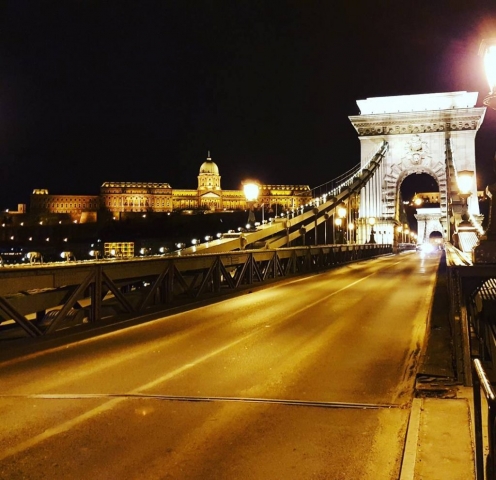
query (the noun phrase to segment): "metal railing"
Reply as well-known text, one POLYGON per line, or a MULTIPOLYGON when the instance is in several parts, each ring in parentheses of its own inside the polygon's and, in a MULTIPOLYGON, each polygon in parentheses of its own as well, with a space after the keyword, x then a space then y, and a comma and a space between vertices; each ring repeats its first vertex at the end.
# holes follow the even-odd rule
POLYGON ((465 385, 473 387, 474 413, 474 435, 476 471, 478 480, 496 480, 496 394, 493 385, 496 380, 496 264, 474 264, 469 257, 448 244, 446 247, 448 292, 450 300, 450 321, 453 334, 455 361, 458 380, 465 385), (487 421, 488 453, 484 467, 484 447, 483 443, 484 433, 482 419, 483 403, 481 392, 482 390, 487 406, 487 421))
POLYGON ((164 310, 170 307, 256 285, 290 276, 321 271, 340 265, 392 253, 392 245, 368 244, 364 245, 326 245, 275 249, 235 251, 223 253, 192 255, 181 255, 153 258, 64 264, 60 266, 44 264, 23 269, 0 270, 0 334, 15 327, 22 334, 33 337, 42 336, 72 325, 76 319, 91 323, 121 315, 132 316, 164 310))
POLYGON ((476 476, 477 480, 491 480, 495 479, 496 469, 496 454, 495 450, 496 440, 496 393, 489 380, 488 375, 481 361, 477 358, 473 360, 472 368, 474 408, 475 440, 476 476), (482 404, 481 389, 484 394, 487 404, 487 421, 488 453, 486 461, 486 467, 484 470, 484 455, 482 413, 482 404))

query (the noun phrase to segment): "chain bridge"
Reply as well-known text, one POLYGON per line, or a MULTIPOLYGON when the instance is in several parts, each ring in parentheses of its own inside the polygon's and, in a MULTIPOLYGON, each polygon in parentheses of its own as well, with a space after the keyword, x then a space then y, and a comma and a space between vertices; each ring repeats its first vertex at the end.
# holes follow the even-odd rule
POLYGON ((28 336, 41 336, 75 324, 99 322, 102 318, 140 315, 200 298, 208 297, 294 274, 317 271, 345 263, 399 251, 402 242, 398 230, 402 226, 403 204, 399 187, 407 176, 422 173, 432 175, 439 187, 439 209, 418 209, 418 243, 427 242, 432 231, 439 231, 446 242, 454 241, 459 257, 466 262, 482 231, 477 194, 475 164, 475 136, 483 120, 485 108, 476 108, 477 93, 456 92, 451 93, 366 99, 357 102, 362 113, 349 118, 358 135, 361 147, 360 163, 344 174, 313 189, 313 201, 287 215, 241 232, 226 232, 220 238, 167 255, 140 259, 119 259, 16 266, 4 266, 0 271, 0 334, 28 336), (469 184, 462 192, 460 177, 468 172, 469 184))

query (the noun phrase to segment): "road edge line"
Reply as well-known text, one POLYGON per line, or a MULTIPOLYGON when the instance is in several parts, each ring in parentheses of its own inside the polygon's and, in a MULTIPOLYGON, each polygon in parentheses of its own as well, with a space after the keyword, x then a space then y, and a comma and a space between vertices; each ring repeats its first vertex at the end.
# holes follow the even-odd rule
POLYGON ((418 444, 421 411, 422 407, 422 399, 414 398, 412 404, 407 430, 407 434, 406 438, 405 447, 403 454, 401 469, 400 480, 413 480, 414 478, 416 460, 418 444))

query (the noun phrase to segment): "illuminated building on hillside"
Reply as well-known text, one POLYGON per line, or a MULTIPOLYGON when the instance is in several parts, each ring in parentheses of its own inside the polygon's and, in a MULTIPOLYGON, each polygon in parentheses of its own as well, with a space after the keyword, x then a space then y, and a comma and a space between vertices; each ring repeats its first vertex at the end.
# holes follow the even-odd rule
MULTIPOLYGON (((81 221, 97 217, 87 214, 100 211, 109 212, 115 217, 122 213, 157 212, 163 213, 188 210, 218 211, 247 209, 247 203, 243 190, 222 190, 219 169, 209 156, 199 169, 197 190, 183 189, 174 189, 167 183, 121 182, 104 182, 100 189, 100 195, 52 195, 45 189, 34 189, 30 199, 30 213, 47 214, 69 214, 73 219, 81 221)), ((306 185, 260 185, 258 204, 264 207, 267 212, 274 207, 286 210, 295 209, 309 202, 312 197, 310 187, 306 185)))

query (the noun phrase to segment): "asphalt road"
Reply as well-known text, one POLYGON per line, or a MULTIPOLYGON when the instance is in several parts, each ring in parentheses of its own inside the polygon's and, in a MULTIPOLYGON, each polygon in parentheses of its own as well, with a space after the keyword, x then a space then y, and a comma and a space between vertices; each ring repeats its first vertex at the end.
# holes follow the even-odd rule
POLYGON ((0 363, 0 478, 5 479, 277 479, 398 479, 413 390, 416 362, 421 350, 439 257, 422 258, 419 253, 413 252, 345 266, 325 273, 287 281, 200 308, 0 363))

